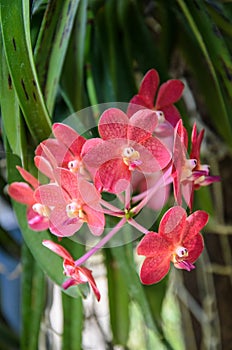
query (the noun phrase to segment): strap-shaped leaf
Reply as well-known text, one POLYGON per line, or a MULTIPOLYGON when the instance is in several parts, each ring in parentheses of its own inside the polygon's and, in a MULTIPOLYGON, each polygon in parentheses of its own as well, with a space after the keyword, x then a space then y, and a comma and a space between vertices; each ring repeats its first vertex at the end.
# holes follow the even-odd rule
MULTIPOLYGON (((227 141, 228 145, 232 146, 232 134, 230 120, 228 116, 227 109, 223 95, 223 91, 220 84, 219 79, 219 75, 216 69, 216 65, 215 60, 211 56, 211 51, 206 37, 205 30, 209 30, 209 28, 202 30, 199 29, 196 12, 200 9, 194 9, 195 5, 191 2, 186 2, 182 0, 177 0, 178 3, 186 19, 190 29, 192 32, 206 61, 214 87, 217 104, 220 106, 220 115, 215 114, 217 113, 212 113, 211 117, 218 131, 225 140, 227 141)), ((205 92, 207 95, 207 88, 205 92)))
POLYGON ((62 349, 65 350, 67 349, 72 350, 82 350, 82 340, 83 318, 83 306, 81 298, 73 298, 63 293, 62 297, 63 313, 63 324, 62 345, 62 349))
POLYGON ((108 289, 111 327, 113 335, 113 343, 122 345, 126 346, 128 340, 130 324, 129 305, 130 299, 128 293, 127 285, 118 266, 117 261, 112 256, 111 249, 105 249, 106 264, 107 268, 108 289))
POLYGON ((79 4, 79 0, 71 1, 73 0, 52 0, 48 5, 47 10, 44 17, 35 51, 36 55, 36 61, 38 65, 39 76, 42 84, 46 102, 49 112, 52 113, 54 107, 55 99, 65 57, 77 9, 79 4))
POLYGON ((85 95, 84 92, 84 74, 85 52, 85 48, 89 45, 89 41, 87 17, 87 10, 88 0, 82 0, 79 5, 75 22, 73 28, 72 34, 66 56, 61 80, 61 87, 65 94, 66 99, 70 108, 71 112, 75 112, 82 109, 86 104, 84 100, 85 95))
POLYGON ((22 268, 23 272, 22 277, 22 321, 21 348, 23 350, 38 350, 38 342, 41 322, 45 306, 45 277, 43 272, 36 261, 32 256, 30 251, 24 243, 22 251, 22 268))
POLYGON ((5 0, 0 1, 1 26, 5 51, 9 68, 11 79, 15 89, 22 112, 31 134, 35 141, 39 142, 46 138, 51 133, 51 126, 48 113, 45 105, 38 81, 34 64, 30 40, 29 15, 29 1, 17 0, 10 1, 5 0))

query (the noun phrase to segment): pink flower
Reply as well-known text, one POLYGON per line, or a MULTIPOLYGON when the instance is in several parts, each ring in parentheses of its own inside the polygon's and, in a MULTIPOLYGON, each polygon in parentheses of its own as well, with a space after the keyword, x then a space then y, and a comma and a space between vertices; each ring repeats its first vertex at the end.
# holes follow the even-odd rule
POLYGON ((44 141, 37 147, 36 152, 35 163, 38 169, 50 178, 52 175, 51 168, 62 167, 69 169, 73 172, 78 172, 82 173, 84 171, 82 161, 81 152, 82 148, 86 141, 85 138, 78 134, 75 130, 68 126, 64 124, 60 123, 54 123, 52 129, 55 139, 50 138, 44 141))
POLYGON ((182 202, 182 194, 190 209, 192 210, 194 190, 198 189, 202 186, 208 185, 216 181, 220 181, 220 177, 216 176, 209 176, 209 165, 202 165, 200 159, 200 148, 204 133, 204 129, 197 135, 196 123, 194 124, 192 132, 192 149, 190 155, 190 159, 187 158, 188 135, 186 129, 184 128, 182 120, 180 120, 175 127, 174 140, 173 163, 173 168, 172 172, 174 189, 174 194, 177 202, 180 206, 182 202))
MULTIPOLYGON (((169 162, 171 158, 170 153, 160 140, 151 135, 158 122, 157 114, 153 111, 145 109, 138 111, 129 119, 125 113, 118 109, 114 108, 110 108, 103 113, 99 122, 99 133, 102 139, 95 147, 91 147, 89 151, 84 155, 83 160, 87 167, 95 168, 96 179, 98 183, 102 184, 103 190, 114 193, 118 193, 124 191, 130 183, 131 179, 131 172, 135 169, 144 173, 151 173, 156 172, 164 168, 169 162)), ((93 142, 91 140, 86 142, 85 146, 93 142)))
POLYGON ((220 177, 218 176, 211 176, 210 173, 210 169, 209 165, 205 164, 201 164, 200 155, 200 149, 202 142, 204 134, 204 129, 199 132, 201 133, 197 134, 197 128, 195 123, 194 123, 192 131, 191 142, 192 140, 192 145, 190 154, 190 158, 195 159, 196 159, 196 165, 192 170, 194 178, 194 189, 198 189, 202 186, 206 186, 214 182, 220 181, 220 177))
POLYGON ((23 182, 15 182, 9 185, 8 190, 8 194, 16 201, 27 205, 27 219, 29 227, 33 230, 38 231, 42 231, 48 228, 49 224, 48 223, 48 217, 50 210, 48 207, 44 206, 39 203, 37 203, 34 197, 34 191, 39 187, 39 183, 37 179, 24 169, 19 166, 15 168, 17 168, 23 178, 27 183, 23 182))
POLYGON ((199 231, 205 226, 208 220, 208 214, 203 211, 197 211, 187 217, 185 210, 180 205, 169 209, 164 215, 160 223, 158 233, 150 232, 142 239, 137 248, 137 253, 146 257, 143 263, 140 273, 141 281, 145 284, 151 284, 156 283, 163 279, 170 269, 170 262, 172 262, 176 268, 183 269, 189 271, 195 268, 193 264, 201 254, 204 245, 202 236, 199 231))
POLYGON ((36 189, 35 193, 35 197, 38 202, 52 208, 49 217, 49 229, 54 234, 61 237, 70 236, 80 229, 84 222, 87 224, 91 232, 95 235, 101 235, 104 229, 105 223, 104 215, 101 207, 99 203, 100 199, 100 195, 92 184, 88 182, 83 178, 72 172, 67 169, 61 168, 54 169, 54 176, 57 182, 43 185, 36 189))
POLYGON ((159 77, 158 72, 154 69, 152 69, 147 72, 142 81, 140 87, 138 94, 131 99, 127 113, 129 117, 133 115, 137 110, 142 108, 141 106, 158 111, 164 112, 164 116, 160 113, 160 122, 164 122, 164 117, 171 125, 175 126, 180 118, 180 113, 174 105, 181 97, 184 87, 184 85, 182 81, 174 79, 169 80, 165 83, 162 84, 158 91, 159 81, 159 77), (154 101, 156 97, 156 101, 154 101))
POLYGON ((76 266, 74 260, 67 250, 63 247, 61 245, 57 244, 52 241, 48 240, 44 240, 42 243, 43 245, 51 250, 55 253, 62 257, 64 261, 63 260, 64 273, 65 275, 71 277, 63 283, 62 288, 66 289, 74 285, 82 284, 85 283, 89 283, 98 301, 100 301, 100 293, 98 289, 95 281, 92 275, 92 271, 87 268, 83 266, 76 266))

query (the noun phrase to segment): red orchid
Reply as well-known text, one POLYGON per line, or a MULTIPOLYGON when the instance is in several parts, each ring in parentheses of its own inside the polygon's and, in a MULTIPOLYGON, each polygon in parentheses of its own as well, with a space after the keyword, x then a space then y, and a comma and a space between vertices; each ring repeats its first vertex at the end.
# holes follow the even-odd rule
POLYGON ((44 240, 42 243, 43 245, 51 250, 55 253, 62 257, 65 260, 63 261, 64 273, 65 275, 71 277, 63 283, 62 288, 66 289, 74 285, 82 284, 85 283, 89 283, 98 301, 100 301, 100 293, 98 289, 95 281, 92 275, 92 271, 87 268, 83 266, 76 266, 74 260, 67 250, 63 247, 61 245, 57 244, 52 241, 48 240, 44 240))
POLYGON ((49 224, 48 223, 48 217, 50 209, 48 207, 44 206, 39 203, 37 203, 34 197, 34 191, 39 187, 39 183, 37 179, 24 169, 19 166, 15 167, 17 168, 23 178, 27 182, 14 182, 8 186, 8 194, 16 201, 27 205, 27 219, 29 227, 33 230, 38 231, 42 231, 48 228, 49 224))
POLYGON ((164 112, 164 117, 160 113, 161 123, 165 118, 171 125, 175 126, 180 118, 180 113, 174 105, 181 97, 184 87, 184 85, 182 81, 176 79, 172 79, 162 84, 158 90, 159 83, 160 81, 158 72, 154 69, 152 69, 147 72, 142 81, 139 90, 138 94, 131 99, 127 113, 130 118, 137 110, 142 108, 141 106, 158 111, 164 112), (156 101, 154 101, 156 96, 156 101))
POLYGON ((137 253, 146 257, 143 263, 140 274, 141 281, 145 284, 151 284, 156 283, 163 279, 170 269, 170 262, 173 262, 175 267, 189 271, 195 268, 193 264, 201 254, 204 245, 202 236, 199 231, 205 226, 208 220, 208 215, 206 212, 199 210, 187 217, 185 210, 181 206, 176 206, 169 209, 164 215, 160 223, 158 233, 150 232, 142 239, 137 248, 137 253))
POLYGON ((65 124, 59 123, 54 123, 52 129, 55 139, 50 138, 41 143, 37 148, 36 151, 35 163, 39 170, 44 173, 50 178, 52 177, 51 168, 62 167, 70 169, 73 172, 82 172, 83 168, 81 155, 81 151, 86 139, 80 135, 73 129, 65 124))
MULTIPOLYGON (((119 193, 126 189, 131 180, 131 172, 135 169, 144 173, 152 173, 164 168, 169 162, 171 158, 170 153, 161 141, 151 135, 158 122, 158 118, 156 112, 146 109, 141 110, 137 112, 129 119, 127 115, 121 110, 114 108, 110 108, 103 113, 99 122, 99 133, 102 139, 95 147, 90 147, 90 150, 84 155, 83 160, 87 167, 94 167, 97 171, 97 180, 102 184, 103 190, 114 193, 119 193)), ((85 146, 89 144, 87 141, 85 146)), ((91 139, 89 142, 93 142, 91 139)))
POLYGON ((172 172, 174 188, 174 193, 177 203, 180 204, 182 203, 182 194, 191 211, 192 211, 194 190, 220 180, 220 176, 209 176, 209 165, 202 165, 200 159, 200 149, 204 133, 204 129, 197 136, 197 131, 196 124, 194 124, 192 132, 192 147, 190 155, 190 159, 186 158, 188 142, 188 137, 186 129, 184 127, 181 119, 176 125, 174 135, 173 168, 172 172))
POLYGON ((36 189, 35 193, 35 197, 38 202, 44 205, 49 206, 52 208, 49 218, 49 229, 54 234, 61 237, 70 236, 80 229, 84 222, 86 222, 91 232, 95 235, 101 235, 104 229, 105 223, 104 215, 101 207, 99 203, 100 199, 100 195, 92 184, 88 182, 83 178, 72 172, 67 169, 61 168, 54 169, 54 176, 57 182, 43 185, 36 189))
POLYGON ((191 137, 192 145, 190 154, 190 158, 195 159, 197 160, 196 165, 193 169, 192 171, 195 178, 194 185, 194 189, 197 189, 201 187, 201 186, 205 186, 210 184, 214 182, 220 181, 220 177, 218 176, 213 176, 209 175, 210 173, 210 169, 209 165, 205 164, 201 164, 200 155, 200 149, 202 142, 204 134, 204 129, 199 132, 201 133, 197 134, 197 130, 196 123, 194 123, 191 137))

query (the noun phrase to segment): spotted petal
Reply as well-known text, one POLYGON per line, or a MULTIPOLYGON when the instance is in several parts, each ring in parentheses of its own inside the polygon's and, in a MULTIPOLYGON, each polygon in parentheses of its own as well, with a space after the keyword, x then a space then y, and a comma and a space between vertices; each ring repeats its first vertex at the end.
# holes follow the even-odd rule
POLYGON ((170 208, 164 215, 160 223, 159 228, 159 234, 170 242, 174 245, 178 243, 179 242, 181 242, 185 227, 186 217, 187 217, 186 212, 183 208, 179 206, 175 206, 175 207, 170 208))
POLYGON ((145 259, 140 272, 140 278, 142 282, 143 283, 148 285, 152 284, 157 283, 164 278, 169 271, 170 267, 170 257, 168 256, 161 256, 157 257, 150 257, 145 259))
POLYGON ((99 133, 102 138, 102 139, 106 140, 113 139, 122 139, 120 138, 126 139, 127 137, 127 128, 129 119, 125 113, 119 109, 115 108, 110 108, 103 112, 103 113, 99 121, 99 133))

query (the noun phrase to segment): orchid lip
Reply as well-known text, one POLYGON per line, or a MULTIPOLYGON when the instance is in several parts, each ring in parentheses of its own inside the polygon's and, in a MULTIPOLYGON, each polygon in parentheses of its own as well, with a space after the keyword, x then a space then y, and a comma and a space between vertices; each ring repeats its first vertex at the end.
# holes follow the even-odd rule
POLYGON ((132 170, 137 166, 141 164, 142 163, 140 159, 140 155, 138 151, 136 151, 133 147, 129 146, 124 148, 122 153, 123 161, 128 167, 129 165, 129 169, 132 170))
POLYGON ((75 218, 77 217, 83 220, 85 220, 85 214, 82 209, 82 208, 78 203, 74 201, 74 202, 69 203, 66 207, 66 212, 68 217, 71 218, 75 218))
POLYGON ((34 211, 35 212, 41 216, 46 217, 48 217, 50 213, 50 208, 40 203, 36 203, 34 204, 33 204, 32 208, 34 211))

